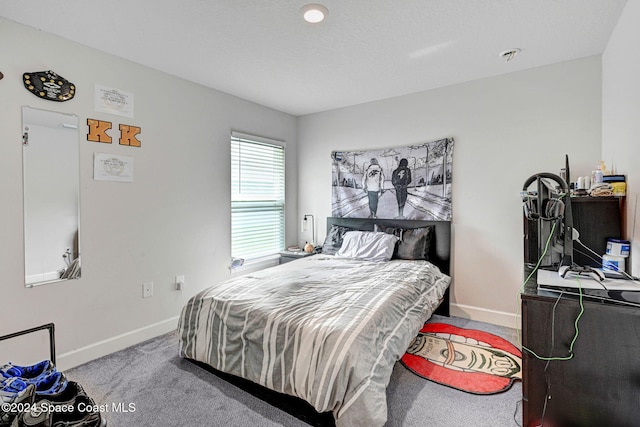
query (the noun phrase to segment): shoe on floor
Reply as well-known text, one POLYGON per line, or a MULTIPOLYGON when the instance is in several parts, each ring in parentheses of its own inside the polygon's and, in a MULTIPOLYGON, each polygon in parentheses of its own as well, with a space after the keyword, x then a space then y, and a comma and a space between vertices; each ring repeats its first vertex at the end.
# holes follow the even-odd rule
POLYGON ((32 379, 36 379, 39 377, 48 375, 51 372, 55 370, 54 365, 48 360, 44 360, 35 364, 22 366, 23 365, 17 365, 10 363, 0 366, 0 376, 6 378, 19 377, 26 380, 32 379))
POLYGON ((58 394, 64 391, 67 386, 68 382, 66 378, 60 371, 55 371, 50 374, 44 377, 40 377, 38 380, 33 382, 36 386, 36 401, 40 396, 44 397, 55 394, 58 394))
POLYGON ((65 387, 57 393, 43 394, 38 394, 36 390, 35 402, 42 400, 46 400, 53 403, 57 405, 72 405, 75 401, 78 396, 83 396, 88 397, 88 395, 80 384, 74 381, 68 381, 65 387))
POLYGON ((44 399, 34 404, 31 411, 22 413, 12 421, 11 427, 106 427, 107 421, 98 410, 97 406, 91 398, 85 395, 78 395, 72 405, 74 410, 67 412, 50 410, 61 404, 44 399))
POLYGON ((35 385, 36 391, 36 395, 43 395, 43 396, 60 393, 64 390, 68 382, 65 376, 54 368, 53 370, 47 373, 43 373, 38 376, 32 378, 18 377, 12 377, 6 378, 2 377, 2 383, 0 383, 0 390, 4 390, 7 386, 9 388, 7 391, 17 392, 25 389, 29 384, 35 385))
POLYGON ((27 388, 27 386, 30 384, 20 378, 15 377, 13 378, 3 378, 0 382, 0 393, 11 394, 15 394, 20 392, 27 388))
POLYGON ((27 384, 23 381, 16 378, 12 378, 1 382, 0 385, 0 427, 5 427, 10 426, 12 422, 24 409, 29 408, 33 405, 35 394, 35 385, 31 384, 27 384))

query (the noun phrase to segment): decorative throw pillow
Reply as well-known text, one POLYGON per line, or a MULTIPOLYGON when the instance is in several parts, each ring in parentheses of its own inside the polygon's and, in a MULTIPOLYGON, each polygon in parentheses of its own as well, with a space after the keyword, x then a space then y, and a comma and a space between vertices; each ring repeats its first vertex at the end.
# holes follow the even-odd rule
POLYGON ((349 231, 353 231, 354 229, 348 227, 333 225, 327 234, 327 235, 323 244, 322 251, 323 254, 334 255, 340 248, 342 246, 344 234, 349 231))
POLYGON ((388 261, 392 258, 398 238, 394 235, 380 232, 350 231, 344 234, 342 246, 334 256, 339 257, 352 258, 371 261, 388 261))
POLYGON ((402 228, 388 227, 377 225, 377 229, 386 233, 394 235, 399 238, 399 242, 392 258, 411 260, 429 260, 430 249, 434 226, 430 226, 419 228, 412 228, 406 229, 402 228))

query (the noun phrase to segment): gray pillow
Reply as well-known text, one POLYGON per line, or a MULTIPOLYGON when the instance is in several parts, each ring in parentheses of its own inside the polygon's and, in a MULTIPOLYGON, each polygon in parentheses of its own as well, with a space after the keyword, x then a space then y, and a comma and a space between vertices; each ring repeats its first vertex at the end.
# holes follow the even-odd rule
POLYGON ((327 235, 323 244, 322 251, 323 254, 335 255, 336 252, 341 248, 343 241, 344 234, 349 231, 354 231, 355 229, 347 227, 341 226, 333 225, 327 234, 327 235))
POLYGON ((397 236, 399 239, 393 258, 397 259, 414 260, 429 260, 429 256, 432 237, 434 230, 434 226, 430 226, 419 228, 408 228, 408 229, 392 227, 388 227, 377 225, 378 230, 397 236))

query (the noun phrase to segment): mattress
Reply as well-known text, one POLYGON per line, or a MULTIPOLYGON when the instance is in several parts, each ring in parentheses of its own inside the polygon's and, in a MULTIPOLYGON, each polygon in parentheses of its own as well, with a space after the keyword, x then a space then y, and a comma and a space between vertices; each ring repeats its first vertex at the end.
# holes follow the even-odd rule
POLYGON ((315 255, 253 273, 233 278, 210 287, 191 298, 183 308, 179 323, 180 356, 211 365, 215 369, 247 379, 275 391, 299 397, 310 403, 319 412, 332 411, 337 426, 382 426, 387 420, 386 389, 395 363, 403 354, 424 323, 439 305, 451 279, 428 261, 392 260, 384 263, 341 258, 328 255, 315 255))

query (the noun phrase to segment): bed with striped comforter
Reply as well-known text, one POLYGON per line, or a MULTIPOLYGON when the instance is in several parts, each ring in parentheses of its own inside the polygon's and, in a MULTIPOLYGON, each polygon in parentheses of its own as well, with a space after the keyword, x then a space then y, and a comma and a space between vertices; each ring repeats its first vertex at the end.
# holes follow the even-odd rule
POLYGON ((403 354, 424 323, 438 306, 451 279, 428 261, 405 261, 373 262, 339 258, 326 255, 314 255, 254 273, 230 279, 204 290, 189 300, 182 311, 179 323, 180 356, 209 364, 218 370, 250 380, 275 391, 299 397, 307 401, 319 412, 332 411, 337 426, 382 426, 387 420, 386 389, 395 363, 403 354))

